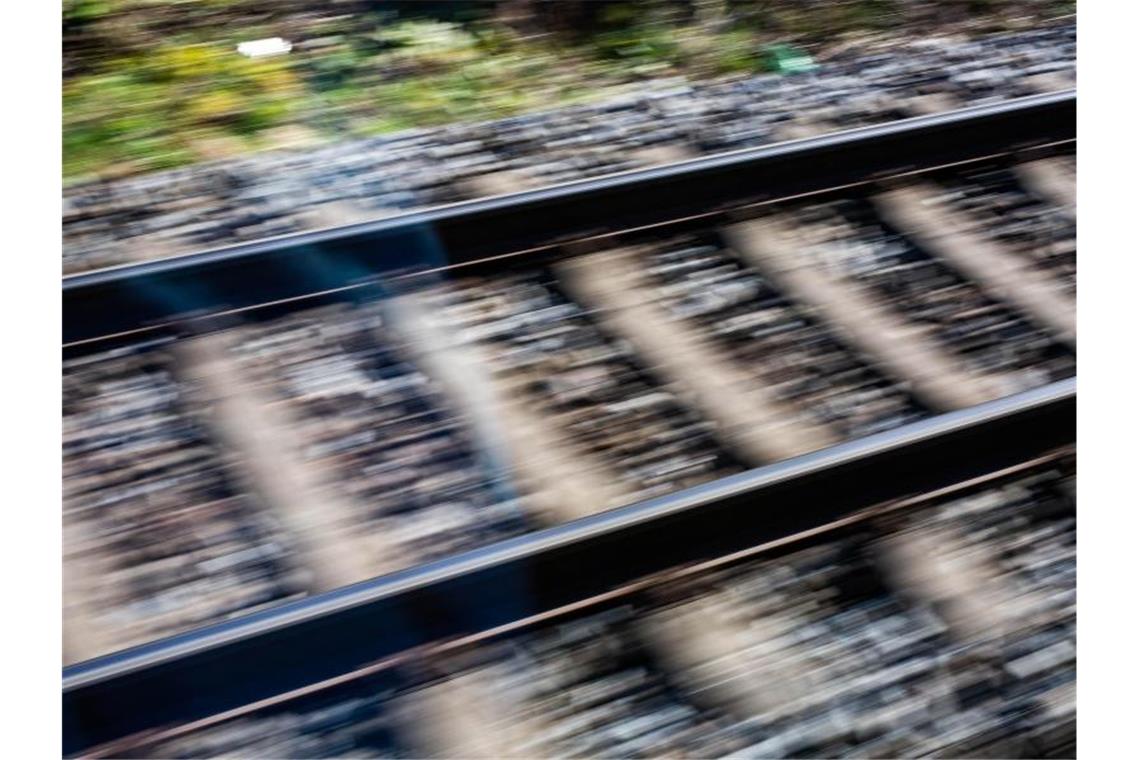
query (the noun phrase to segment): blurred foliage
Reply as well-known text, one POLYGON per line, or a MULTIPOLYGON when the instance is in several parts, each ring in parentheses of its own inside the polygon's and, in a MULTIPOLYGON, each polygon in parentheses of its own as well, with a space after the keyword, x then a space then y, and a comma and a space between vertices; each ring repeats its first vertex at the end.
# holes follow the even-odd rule
POLYGON ((951 23, 980 11, 993 15, 995 6, 1031 6, 1036 14, 1066 13, 1071 3, 1000 0, 927 3, 898 0, 662 0, 561 0, 491 0, 447 3, 371 2, 364 0, 330 0, 319 4, 297 0, 65 0, 63 8, 64 64, 64 173, 69 178, 155 170, 248 150, 273 147, 281 127, 299 128, 323 137, 373 134, 464 120, 486 120, 601 97, 648 77, 682 75, 692 78, 754 73, 764 69, 763 44, 786 40, 811 47, 848 33, 886 29, 901 22, 951 23), (281 36, 295 45, 289 55, 250 60, 235 52, 239 41, 281 36))
POLYGON ((236 54, 230 46, 199 44, 166 44, 144 55, 128 55, 107 63, 102 71, 66 80, 63 87, 64 129, 64 174, 75 175, 117 166, 122 170, 156 169, 188 163, 202 153, 194 146, 215 137, 234 138, 240 145, 269 127, 288 121, 295 106, 304 96, 305 88, 290 63, 283 58, 249 59, 236 54))

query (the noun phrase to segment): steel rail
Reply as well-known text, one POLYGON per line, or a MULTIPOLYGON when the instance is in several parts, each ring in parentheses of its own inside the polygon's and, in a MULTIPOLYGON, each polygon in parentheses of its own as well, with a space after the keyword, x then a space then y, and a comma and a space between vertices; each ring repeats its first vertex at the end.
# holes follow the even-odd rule
POLYGON ((1075 447, 1066 448, 946 487, 877 505, 814 528, 703 562, 681 566, 632 581, 616 589, 465 637, 442 640, 398 653, 350 672, 195 721, 144 732, 85 751, 83 757, 114 757, 127 749, 136 749, 150 743, 168 740, 343 686, 382 672, 436 657, 445 657, 507 636, 566 619, 588 614, 591 610, 644 594, 653 594, 665 587, 696 580, 709 574, 746 562, 771 557, 873 524, 882 519, 910 513, 1020 477, 1069 458, 1075 454, 1075 447))
POLYGON ((673 567, 707 562, 818 528, 880 504, 950 487, 1039 457, 1075 442, 1076 380, 1072 379, 972 408, 943 415, 686 490, 545 530, 267 611, 66 668, 63 677, 66 752, 71 753, 151 728, 203 718, 360 669, 385 657, 439 640, 474 636, 601 595, 673 567))
POLYGON ((605 176, 402 214, 381 220, 295 234, 196 253, 63 277, 63 344, 72 345, 133 331, 160 329, 191 316, 238 309, 352 287, 377 276, 446 268, 564 245, 571 242, 739 210, 757 205, 1013 153, 1073 144, 1076 134, 1076 94, 1064 91, 903 120, 605 176))

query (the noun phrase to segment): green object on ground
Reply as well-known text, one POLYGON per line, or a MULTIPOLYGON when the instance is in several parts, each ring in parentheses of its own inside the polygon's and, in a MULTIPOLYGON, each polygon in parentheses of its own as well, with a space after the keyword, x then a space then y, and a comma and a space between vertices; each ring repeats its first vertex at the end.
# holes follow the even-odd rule
POLYGON ((786 44, 776 44, 764 47, 765 59, 769 70, 782 74, 789 74, 810 71, 819 67, 808 53, 796 47, 786 44))

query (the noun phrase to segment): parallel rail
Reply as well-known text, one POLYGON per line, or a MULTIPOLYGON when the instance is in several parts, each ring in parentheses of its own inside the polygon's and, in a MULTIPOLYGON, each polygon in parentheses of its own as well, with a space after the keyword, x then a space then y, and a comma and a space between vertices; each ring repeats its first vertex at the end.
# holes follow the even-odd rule
MULTIPOLYGON (((675 568, 703 564, 834 525, 875 507, 958 485, 1050 454, 1075 442, 1076 380, 1069 380, 654 499, 67 668, 63 672, 64 744, 67 755, 160 727, 184 724, 350 674, 415 648, 488 635, 611 594, 675 568)), ((757 205, 876 183, 891 178, 1010 154, 1025 155, 1075 144, 1075 95, 1070 91, 980 107, 429 210, 378 221, 66 277, 63 281, 63 349, 83 353, 118 338, 133 340, 179 331, 198 317, 276 304, 291 309, 294 302, 447 268, 473 264, 495 267, 535 254, 638 230, 729 220, 757 205)))
POLYGON ((401 215, 382 220, 277 238, 161 260, 73 275, 63 278, 63 344, 72 345, 129 332, 161 330, 192 316, 244 308, 358 286, 379 276, 438 269, 552 248, 573 242, 690 220, 736 214, 758 205, 800 196, 860 186, 894 177, 987 158, 1073 143, 1076 136, 1076 94, 1071 91, 1030 97, 693 160, 401 215))
POLYGON ((137 751, 155 742, 169 740, 233 720, 255 716, 264 711, 278 709, 315 695, 326 693, 384 672, 398 672, 405 667, 411 674, 426 661, 471 649, 503 637, 597 612, 614 605, 665 599, 681 584, 694 582, 705 576, 745 562, 769 559, 813 545, 866 531, 881 529, 893 517, 925 508, 953 498, 959 498, 1050 466, 1067 466, 1075 449, 1064 448, 1035 459, 944 488, 881 504, 811 529, 702 562, 669 569, 574 603, 519 619, 503 626, 460 638, 452 638, 405 650, 345 674, 320 681, 198 720, 145 731, 85 750, 81 756, 95 758, 116 757, 129 750, 137 751))
POLYGON ((73 666, 64 670, 65 753, 71 753, 148 729, 195 720, 360 669, 382 658, 434 642, 482 634, 607 592, 671 568, 701 562, 802 533, 891 501, 944 488, 1046 455, 1075 442, 1075 379, 969 409, 944 415, 687 490, 511 540, 240 619, 73 666))

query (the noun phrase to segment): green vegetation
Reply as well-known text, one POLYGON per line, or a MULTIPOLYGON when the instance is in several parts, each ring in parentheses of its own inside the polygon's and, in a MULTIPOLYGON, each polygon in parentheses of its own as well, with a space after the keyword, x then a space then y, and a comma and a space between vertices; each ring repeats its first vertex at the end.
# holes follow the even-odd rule
POLYGON ((81 174, 116 165, 148 169, 174 166, 196 160, 207 140, 241 140, 255 137, 265 129, 288 120, 306 90, 288 63, 280 58, 250 60, 219 46, 206 44, 166 45, 146 55, 131 56, 108 63, 105 71, 81 76, 63 84, 65 174, 81 174))
POLYGON ((69 179, 161 169, 278 145, 300 135, 313 139, 366 135, 464 120, 485 120, 602 97, 649 77, 683 75, 691 78, 756 73, 772 63, 764 44, 791 41, 810 48, 845 32, 881 29, 915 6, 895 0, 849 0, 842 2, 711 0, 634 2, 561 2, 554 6, 531 0, 443 4, 377 4, 397 11, 376 12, 364 2, 309 3, 284 0, 64 0, 63 173, 69 179), (289 55, 251 60, 236 53, 238 42, 270 36, 283 36, 295 45, 289 55))

